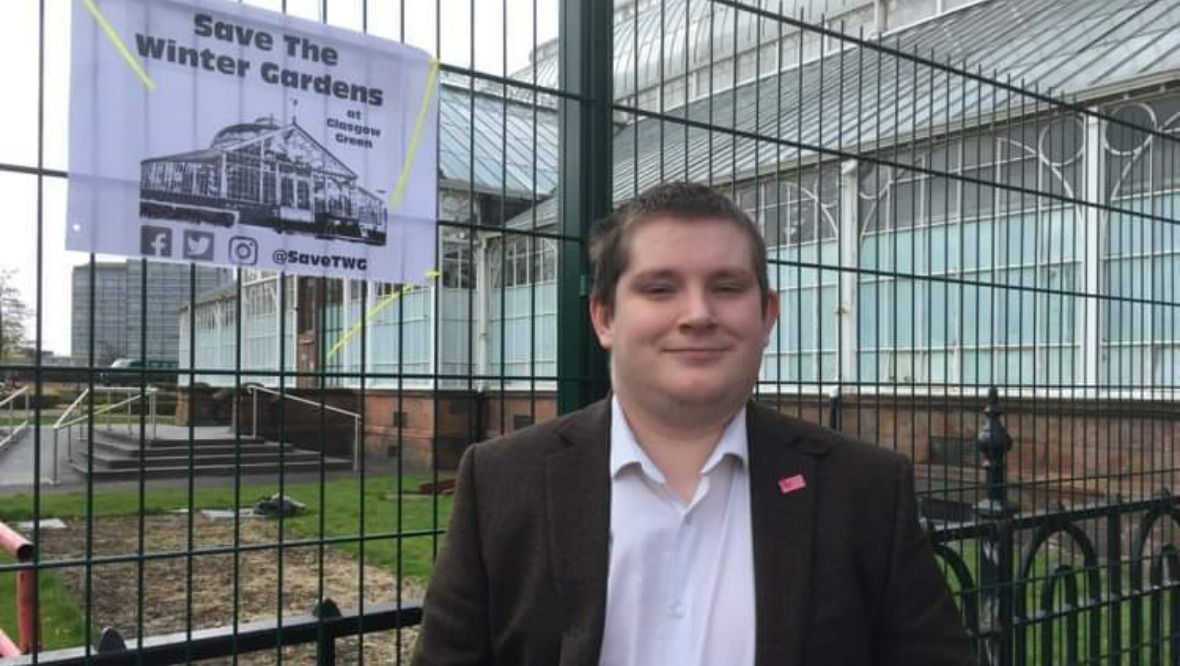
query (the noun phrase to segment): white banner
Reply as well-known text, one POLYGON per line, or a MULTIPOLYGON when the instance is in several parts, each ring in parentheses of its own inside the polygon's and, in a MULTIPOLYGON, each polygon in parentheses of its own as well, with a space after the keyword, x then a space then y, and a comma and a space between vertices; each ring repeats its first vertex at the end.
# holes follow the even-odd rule
POLYGON ((78 0, 72 30, 69 177, 67 249, 80 251, 403 283, 424 283, 435 259, 438 68, 426 52, 384 40, 221 0, 78 0))

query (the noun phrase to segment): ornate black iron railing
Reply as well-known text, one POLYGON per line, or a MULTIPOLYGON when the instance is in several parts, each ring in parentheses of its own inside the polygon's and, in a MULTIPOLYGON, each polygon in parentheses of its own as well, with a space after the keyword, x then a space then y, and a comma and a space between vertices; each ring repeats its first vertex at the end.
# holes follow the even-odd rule
POLYGON ((1156 497, 1131 501, 1113 497, 1109 501, 1071 508, 1057 504, 1041 511, 1023 513, 1008 501, 1008 483, 1004 480, 1005 458, 1012 444, 1002 420, 996 390, 991 391, 978 441, 988 476, 987 498, 975 505, 975 520, 930 526, 936 556, 946 565, 945 576, 959 594, 964 624, 976 641, 981 663, 996 666, 1015 664, 1160 663, 1166 653, 1169 663, 1176 663, 1180 604, 1180 559, 1171 538, 1173 525, 1180 525, 1180 502, 1171 490, 1161 488, 1156 497))

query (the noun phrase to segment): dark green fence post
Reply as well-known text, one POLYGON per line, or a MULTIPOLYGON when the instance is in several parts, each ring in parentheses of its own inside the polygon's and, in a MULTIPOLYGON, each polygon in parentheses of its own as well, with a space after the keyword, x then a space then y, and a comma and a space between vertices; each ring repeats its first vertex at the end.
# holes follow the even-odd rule
POLYGON ((611 209, 613 70, 613 21, 614 3, 597 0, 562 0, 560 4, 559 63, 559 87, 574 97, 563 97, 559 103, 560 197, 558 228, 562 237, 558 259, 557 407, 560 414, 575 410, 605 394, 607 373, 605 355, 598 347, 590 328, 587 307, 589 272, 585 245, 592 223, 608 214, 611 209))
POLYGON ((981 631, 985 635, 982 661, 989 666, 1007 666, 1013 663, 1013 531, 1009 519, 1016 511, 1016 507, 1007 500, 1006 456, 1012 445, 1012 441, 1003 423, 997 388, 993 387, 989 390, 984 423, 977 437, 977 446, 985 461, 987 497, 976 504, 975 510, 980 519, 992 522, 992 529, 984 542, 980 559, 980 575, 981 631))
POLYGON ((842 430, 842 408, 843 402, 841 389, 837 386, 831 390, 829 397, 829 412, 828 427, 834 431, 838 431, 842 430))
POLYGON ((342 613, 336 603, 330 599, 324 599, 316 605, 313 611, 313 615, 321 620, 318 629, 317 651, 316 666, 336 666, 336 636, 334 632, 325 626, 322 622, 324 620, 342 617, 342 613))

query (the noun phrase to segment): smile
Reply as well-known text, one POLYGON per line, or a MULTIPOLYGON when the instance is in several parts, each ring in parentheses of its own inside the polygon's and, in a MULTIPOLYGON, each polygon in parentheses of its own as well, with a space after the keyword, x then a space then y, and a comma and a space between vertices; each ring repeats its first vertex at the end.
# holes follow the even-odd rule
POLYGON ((676 348, 667 350, 667 352, 679 356, 697 359, 695 358, 705 359, 723 355, 727 350, 723 348, 676 348))

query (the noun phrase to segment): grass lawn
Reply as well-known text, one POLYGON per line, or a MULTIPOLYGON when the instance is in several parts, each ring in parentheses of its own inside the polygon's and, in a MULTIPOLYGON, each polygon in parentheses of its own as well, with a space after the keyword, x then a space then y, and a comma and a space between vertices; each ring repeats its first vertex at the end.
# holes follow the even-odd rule
MULTIPOLYGON (((396 478, 370 478, 365 480, 363 495, 360 481, 352 479, 327 481, 322 492, 319 482, 288 483, 283 490, 287 495, 307 505, 307 509, 302 515, 284 520, 284 530, 295 538, 352 537, 360 535, 382 535, 379 539, 364 542, 365 560, 393 571, 397 568, 399 541, 402 554, 402 574, 424 580, 429 576, 435 548, 435 537, 432 533, 398 538, 400 534, 445 530, 451 507, 451 497, 436 498, 414 494, 423 478, 403 477, 400 487, 402 500, 398 502, 399 484, 396 478)), ((142 498, 136 490, 112 492, 95 489, 92 508, 93 516, 127 516, 159 514, 186 508, 197 510, 252 506, 255 501, 278 491, 278 484, 242 486, 236 497, 233 486, 196 488, 190 502, 187 488, 148 488, 142 498)), ((87 517, 87 496, 83 492, 41 495, 40 516, 67 519, 78 519, 87 517)), ((34 517, 32 495, 19 494, 0 498, 0 522, 30 520, 34 517)), ((361 544, 355 541, 332 545, 355 554, 361 551, 361 544)))
MULTIPOLYGON (((84 616, 73 598, 56 577, 42 573, 39 577, 39 590, 40 610, 43 620, 41 642, 44 649, 51 650, 77 646, 85 641, 85 627, 84 616)), ((0 575, 0 626, 14 642, 18 641, 16 606, 16 573, 3 571, 0 575)), ((0 565, 13 565, 16 561, 6 553, 0 553, 0 565)))

